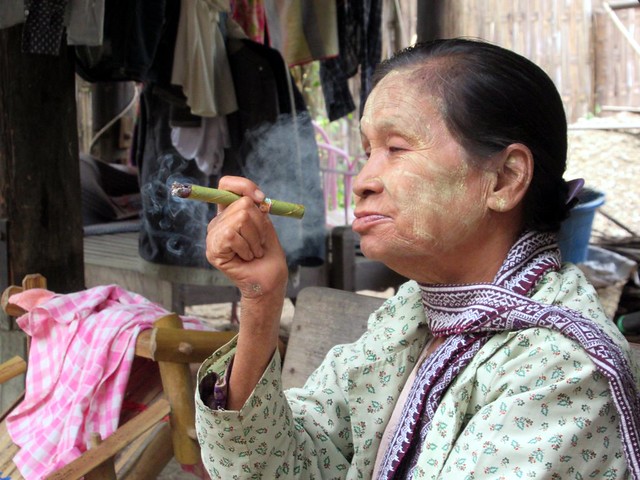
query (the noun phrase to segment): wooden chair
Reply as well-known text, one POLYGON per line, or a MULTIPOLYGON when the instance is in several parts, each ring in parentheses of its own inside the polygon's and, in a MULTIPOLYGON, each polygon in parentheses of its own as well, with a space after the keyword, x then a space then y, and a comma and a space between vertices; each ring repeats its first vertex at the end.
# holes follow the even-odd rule
MULTIPOLYGON (((104 478, 122 478, 151 479, 156 477, 173 456, 181 465, 199 465, 200 453, 195 433, 194 388, 190 363, 199 364, 214 351, 226 343, 234 336, 236 332, 220 332, 184 330, 178 314, 170 314, 157 319, 153 328, 140 333, 137 339, 135 351, 136 356, 157 362, 161 383, 159 392, 145 392, 149 407, 119 427, 117 431, 103 441, 95 436, 92 447, 75 461, 51 475, 51 479, 104 478), (168 414, 169 424, 161 422, 168 414), (136 453, 136 458, 131 459, 132 452, 136 453), (129 456, 124 454, 123 449, 128 450, 129 456), (113 462, 117 454, 118 461, 113 462)), ((28 288, 46 288, 46 279, 39 274, 25 276, 21 286, 9 286, 2 294, 2 307, 9 316, 19 316, 26 312, 11 302, 11 296, 28 288)), ((11 468, 11 459, 19 449, 11 443, 3 421, 0 428, 0 470, 5 463, 11 468)))
POLYGON ((326 354, 333 346, 354 341, 366 330, 368 318, 383 302, 383 298, 359 294, 326 287, 311 286, 302 289, 298 295, 283 365, 282 379, 284 388, 298 387, 303 385, 308 376, 319 366, 326 354))

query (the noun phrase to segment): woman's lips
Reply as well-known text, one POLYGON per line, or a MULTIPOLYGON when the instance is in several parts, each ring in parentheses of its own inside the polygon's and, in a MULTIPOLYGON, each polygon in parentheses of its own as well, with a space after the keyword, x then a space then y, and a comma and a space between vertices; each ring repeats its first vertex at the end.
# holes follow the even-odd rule
POLYGON ((356 214, 356 217, 352 223, 352 229, 357 232, 364 229, 374 223, 381 221, 389 220, 389 217, 381 214, 373 213, 363 213, 361 214, 356 214))

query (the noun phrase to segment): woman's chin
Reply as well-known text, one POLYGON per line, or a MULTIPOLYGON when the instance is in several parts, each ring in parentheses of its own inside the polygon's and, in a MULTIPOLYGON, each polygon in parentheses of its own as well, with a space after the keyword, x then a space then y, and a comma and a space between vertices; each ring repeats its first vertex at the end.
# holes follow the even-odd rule
POLYGON ((367 259, 379 261, 384 263, 384 260, 388 257, 388 253, 385 247, 378 242, 371 238, 365 236, 360 238, 360 250, 367 259))

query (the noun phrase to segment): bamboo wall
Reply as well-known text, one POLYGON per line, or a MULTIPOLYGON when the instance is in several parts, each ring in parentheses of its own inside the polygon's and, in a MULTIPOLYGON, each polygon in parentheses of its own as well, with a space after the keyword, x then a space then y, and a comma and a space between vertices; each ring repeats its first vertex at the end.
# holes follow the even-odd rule
MULTIPOLYGON (((572 122, 583 116, 599 112, 602 105, 622 105, 640 107, 640 58, 602 9, 603 0, 448 0, 445 4, 443 15, 443 37, 462 36, 481 38, 513 50, 527 57, 542 67, 554 81, 564 100, 568 120, 572 122)), ((619 18, 633 33, 636 40, 640 42, 640 7, 615 10, 619 18)))
POLYGON ((614 12, 626 27, 636 44, 635 49, 632 44, 616 26, 610 15, 601 8, 597 9, 594 16, 595 48, 595 96, 596 104, 606 113, 615 109, 608 107, 619 107, 623 109, 634 109, 640 112, 640 2, 638 7, 616 10, 614 12))

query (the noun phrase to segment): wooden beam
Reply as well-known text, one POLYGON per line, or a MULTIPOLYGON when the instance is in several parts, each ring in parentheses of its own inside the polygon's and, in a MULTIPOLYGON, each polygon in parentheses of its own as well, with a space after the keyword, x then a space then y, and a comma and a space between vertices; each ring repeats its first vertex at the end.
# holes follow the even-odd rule
POLYGON ((636 0, 615 0, 607 2, 610 6, 612 9, 617 10, 629 8, 636 8, 640 7, 640 3, 636 0))
POLYGON ((15 356, 0 365, 0 384, 21 374, 26 372, 27 366, 25 360, 18 356, 15 356))
POLYGON ((165 399, 160 399, 144 411, 117 429, 113 434, 108 437, 96 448, 91 449, 75 460, 47 477, 50 480, 72 480, 81 478, 96 467, 107 461, 119 452, 138 436, 146 432, 170 413, 169 403, 165 399))
POLYGON ((156 328, 139 333, 136 343, 136 355, 158 361, 177 363, 201 363, 219 348, 226 344, 238 333, 234 331, 211 331, 189 330, 174 328, 156 328))

